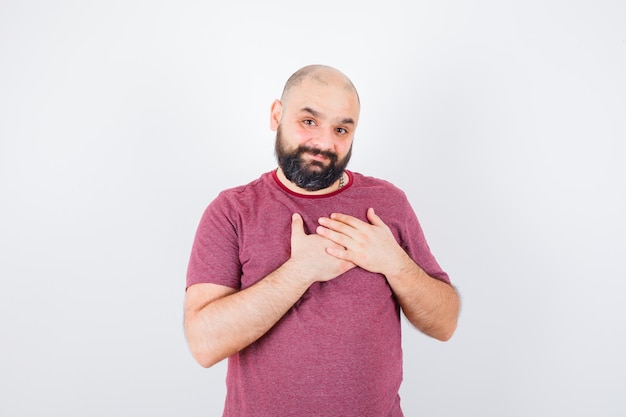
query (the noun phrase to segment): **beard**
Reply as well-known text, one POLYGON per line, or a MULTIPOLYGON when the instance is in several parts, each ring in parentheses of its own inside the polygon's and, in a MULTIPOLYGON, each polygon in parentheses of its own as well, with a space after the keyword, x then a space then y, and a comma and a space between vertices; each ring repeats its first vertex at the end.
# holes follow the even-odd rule
POLYGON ((326 151, 303 145, 298 146, 294 151, 288 151, 285 147, 284 139, 279 125, 276 135, 275 152, 279 166, 285 175, 287 179, 295 184, 299 187, 308 191, 318 191, 329 187, 339 179, 343 173, 351 157, 352 145, 345 157, 339 160, 337 154, 331 151, 326 151), (329 159, 326 165, 320 161, 314 160, 306 161, 303 156, 307 153, 313 155, 321 155, 329 159))

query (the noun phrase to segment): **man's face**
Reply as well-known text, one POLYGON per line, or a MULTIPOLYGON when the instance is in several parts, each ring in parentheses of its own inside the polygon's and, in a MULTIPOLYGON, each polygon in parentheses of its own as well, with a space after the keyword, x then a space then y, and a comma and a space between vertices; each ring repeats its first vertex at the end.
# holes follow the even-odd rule
POLYGON ((357 126, 360 107, 355 91, 347 87, 344 79, 330 77, 322 82, 317 79, 307 79, 290 91, 282 102, 276 101, 272 107, 271 127, 277 132, 275 149, 279 166, 289 181, 308 191, 315 191, 327 188, 340 178, 350 159, 354 132, 357 126))

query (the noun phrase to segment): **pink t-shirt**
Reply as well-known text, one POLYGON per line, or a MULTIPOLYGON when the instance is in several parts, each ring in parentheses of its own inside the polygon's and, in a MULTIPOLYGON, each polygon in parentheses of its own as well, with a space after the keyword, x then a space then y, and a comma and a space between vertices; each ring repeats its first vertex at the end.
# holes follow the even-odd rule
MULTIPOLYGON (((351 416, 402 417, 398 392, 402 379, 402 363, 400 309, 385 278, 357 267, 329 282, 313 284, 301 298, 270 331, 251 345, 229 358, 227 380, 227 394, 224 417, 351 416)), ((245 289, 272 272, 290 257, 291 215, 295 212, 302 214, 307 234, 315 230, 318 218, 336 212, 345 213, 366 221, 366 211, 371 206, 391 229, 396 239, 412 258, 432 277, 449 283, 449 278, 431 254, 415 214, 402 191, 385 181, 349 172, 350 182, 339 191, 321 196, 306 196, 294 193, 283 187, 272 170, 249 184, 224 191, 208 206, 199 224, 188 267, 187 287, 198 283, 214 283, 238 289, 245 289)))

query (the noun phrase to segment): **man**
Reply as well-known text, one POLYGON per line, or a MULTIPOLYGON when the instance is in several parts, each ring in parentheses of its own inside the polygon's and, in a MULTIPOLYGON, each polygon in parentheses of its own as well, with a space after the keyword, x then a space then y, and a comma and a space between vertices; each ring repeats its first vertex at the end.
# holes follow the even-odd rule
POLYGON ((460 301, 447 276, 431 254, 416 217, 403 192, 387 182, 346 170, 359 117, 360 103, 356 89, 346 76, 332 67, 315 65, 302 68, 287 81, 281 98, 271 105, 270 126, 276 133, 277 169, 246 185, 224 191, 208 206, 198 227, 188 269, 185 308, 185 331, 192 355, 203 366, 208 367, 228 357, 227 394, 224 416, 240 417, 331 416, 402 416, 398 392, 402 377, 402 363, 400 310, 419 331, 442 341, 449 339, 455 331, 460 301))

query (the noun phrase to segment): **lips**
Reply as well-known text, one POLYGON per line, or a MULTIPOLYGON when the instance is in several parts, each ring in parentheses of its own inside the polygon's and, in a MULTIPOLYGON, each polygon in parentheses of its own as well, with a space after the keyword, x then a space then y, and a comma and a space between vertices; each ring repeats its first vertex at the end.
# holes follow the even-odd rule
POLYGON ((327 161, 329 158, 320 152, 307 152, 307 156, 308 155, 313 159, 319 161, 327 161))
POLYGON ((305 147, 301 147, 300 150, 303 153, 305 153, 315 160, 322 161, 326 161, 328 160, 333 161, 337 161, 337 155, 330 151, 322 150, 314 148, 305 147))

